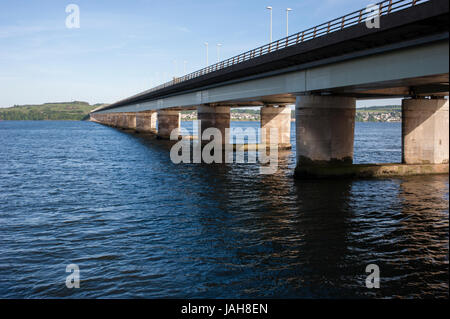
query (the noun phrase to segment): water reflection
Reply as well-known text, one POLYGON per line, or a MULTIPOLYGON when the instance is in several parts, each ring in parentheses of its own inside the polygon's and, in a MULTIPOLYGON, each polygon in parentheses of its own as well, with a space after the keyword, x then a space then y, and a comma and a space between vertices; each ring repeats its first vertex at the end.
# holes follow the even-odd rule
POLYGON ((302 268, 308 271, 303 274, 304 285, 311 288, 311 293, 316 296, 323 295, 345 297, 344 282, 348 280, 345 276, 346 257, 349 252, 348 247, 349 219, 352 215, 351 206, 348 206, 352 183, 350 180, 315 181, 310 181, 299 181, 295 183, 299 221, 296 228, 298 233, 302 234, 303 244, 301 254, 304 260, 302 268))
MULTIPOLYGON (((448 214, 445 209, 448 204, 448 177, 436 176, 422 177, 394 180, 363 180, 295 181, 292 176, 292 151, 280 151, 277 173, 267 175, 259 174, 259 164, 181 164, 176 167, 177 176, 187 175, 191 187, 186 192, 198 211, 186 211, 187 219, 202 226, 195 232, 201 239, 200 244, 210 246, 218 255, 205 256, 200 248, 192 250, 186 260, 212 271, 188 276, 192 280, 207 283, 196 289, 198 296, 216 296, 218 288, 226 297, 230 294, 240 297, 352 297, 441 296, 437 291, 445 292, 448 266, 448 214), (382 290, 368 290, 365 286, 365 267, 371 263, 379 265, 382 272, 382 290), (423 292, 424 286, 428 287, 428 293, 423 292)), ((168 152, 168 142, 162 142, 159 147, 168 152)))
MULTIPOLYGON (((328 297, 448 297, 448 176, 432 176, 401 179, 366 180, 296 181, 292 177, 295 164, 294 150, 280 153, 279 169, 274 175, 259 174, 260 164, 173 164, 168 157, 172 143, 123 132, 90 123, 41 122, 37 123, 3 123, 0 127, 0 217, 0 297, 107 297, 111 298, 138 297, 230 298, 249 297, 297 298, 328 297), (65 266, 72 262, 78 263, 82 272, 81 289, 68 291, 65 287, 65 266), (368 290, 365 286, 365 267, 371 263, 379 264, 381 271, 381 290, 368 290)), ((360 134, 381 135, 378 123, 364 127, 360 134)), ((390 154, 375 147, 370 153, 394 161, 390 154)))
MULTIPOLYGON (((449 226, 448 203, 448 176, 424 176, 401 179, 399 197, 401 205, 402 216, 396 238, 392 238, 396 243, 397 249, 406 251, 400 263, 401 269, 396 268, 393 272, 400 280, 402 286, 416 289, 415 296, 420 296, 421 285, 427 286, 431 291, 446 288, 448 289, 448 269, 449 246, 448 236, 449 226), (403 276, 405 270, 409 270, 411 275, 403 276), (397 240, 400 235, 403 240, 397 240)), ((428 293, 421 296, 433 297, 433 293, 428 293)), ((392 289, 397 289, 398 281, 392 289)))

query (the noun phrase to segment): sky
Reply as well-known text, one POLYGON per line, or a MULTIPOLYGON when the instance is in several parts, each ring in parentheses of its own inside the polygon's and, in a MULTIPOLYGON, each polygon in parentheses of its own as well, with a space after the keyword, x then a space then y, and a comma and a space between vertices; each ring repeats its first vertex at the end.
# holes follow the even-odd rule
MULTIPOLYGON (((295 33, 362 8, 374 2, 363 0, 206 0, 186 1, 132 0, 126 1, 104 0, 14 0, 0 0, 0 107, 63 101, 85 101, 91 103, 111 103, 168 81, 174 76, 180 76, 204 67, 206 63, 206 42, 208 42, 208 58, 210 64, 217 62, 217 44, 221 43, 220 56, 222 60, 269 42, 270 18, 267 6, 273 6, 273 39, 283 38, 286 33, 286 8, 294 9, 289 13, 289 33, 295 33), (66 13, 66 6, 76 4, 80 11, 80 28, 66 28, 66 20, 70 13, 66 13)), ((358 102, 358 106, 400 104, 399 99, 358 102)))

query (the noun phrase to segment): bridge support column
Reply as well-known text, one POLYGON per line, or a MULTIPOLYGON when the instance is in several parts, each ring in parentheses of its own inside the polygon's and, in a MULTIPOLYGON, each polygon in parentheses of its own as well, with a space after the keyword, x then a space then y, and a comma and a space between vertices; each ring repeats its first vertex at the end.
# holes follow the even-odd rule
POLYGON ((136 125, 136 115, 133 113, 120 112, 122 113, 115 113, 116 120, 115 121, 115 126, 122 129, 127 130, 135 129, 136 125))
POLYGON ((290 148, 291 146, 290 140, 291 136, 290 132, 291 130, 291 108, 286 106, 280 106, 276 107, 272 106, 265 106, 260 109, 261 124, 261 128, 266 129, 266 140, 261 142, 267 146, 271 145, 272 143, 270 140, 270 128, 278 128, 278 144, 279 148, 290 148))
POLYGON ((201 105, 197 109, 197 117, 201 124, 201 128, 198 133, 198 139, 200 142, 204 131, 209 128, 217 128, 221 133, 222 139, 221 144, 229 144, 229 132, 226 132, 226 128, 230 128, 230 123, 231 119, 230 114, 230 107, 226 106, 218 106, 214 107, 201 105))
POLYGON ((181 128, 180 127, 180 113, 179 111, 171 110, 158 110, 157 112, 158 126, 158 133, 157 131, 158 138, 165 139, 170 139, 170 135, 172 131, 172 130, 181 128))
POLYGON ((116 113, 115 116, 116 117, 115 122, 117 128, 122 129, 125 127, 125 118, 123 113, 116 113))
POLYGON ((125 129, 133 130, 136 129, 136 113, 127 113, 125 114, 126 120, 125 125, 125 129))
POLYGON ((157 112, 155 111, 146 111, 144 112, 140 112, 136 113, 136 130, 137 132, 146 133, 156 133, 157 131, 156 125, 157 121, 157 112))
POLYGON ((113 127, 117 127, 117 122, 118 120, 117 113, 110 113, 109 116, 109 125, 113 127))
POLYGON ((402 160, 404 164, 445 164, 449 162, 449 101, 444 99, 406 99, 402 101, 402 160))
POLYGON ((117 122, 118 128, 123 129, 125 129, 127 125, 126 126, 126 121, 127 121, 125 113, 118 113, 117 116, 118 117, 117 122))
POLYGON ((90 114, 90 121, 95 122, 100 122, 99 119, 99 115, 95 114, 90 114))
POLYGON ((311 96, 298 96, 296 102, 296 155, 297 159, 296 176, 299 177, 310 176, 310 171, 307 167, 328 166, 336 166, 348 164, 352 164, 353 160, 354 128, 355 124, 356 102, 356 98, 335 96, 311 96))
POLYGON ((113 127, 118 128, 120 128, 121 122, 121 113, 113 113, 113 127))
POLYGON ((113 126, 114 122, 113 124, 113 114, 109 113, 107 114, 105 114, 105 116, 106 120, 105 118, 106 123, 104 124, 111 126, 113 126))

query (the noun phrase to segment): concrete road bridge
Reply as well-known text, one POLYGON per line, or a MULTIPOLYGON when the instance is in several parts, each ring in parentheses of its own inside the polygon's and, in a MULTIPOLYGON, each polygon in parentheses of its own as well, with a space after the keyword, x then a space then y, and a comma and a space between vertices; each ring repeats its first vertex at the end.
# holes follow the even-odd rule
POLYGON ((157 134, 161 138, 169 138, 171 131, 180 126, 180 111, 198 109, 198 120, 202 121, 202 131, 210 127, 215 127, 223 131, 230 126, 230 107, 261 106, 261 128, 277 127, 279 134, 278 144, 283 147, 290 144, 291 110, 287 105, 295 103, 296 127, 297 176, 331 176, 340 175, 367 176, 443 172, 448 172, 449 144, 449 104, 447 99, 449 88, 449 0, 389 0, 376 4, 380 24, 376 27, 377 18, 365 8, 246 52, 99 109, 91 112, 91 120, 111 126, 157 134), (402 165, 352 165, 356 103, 357 99, 373 99, 402 98, 402 165))

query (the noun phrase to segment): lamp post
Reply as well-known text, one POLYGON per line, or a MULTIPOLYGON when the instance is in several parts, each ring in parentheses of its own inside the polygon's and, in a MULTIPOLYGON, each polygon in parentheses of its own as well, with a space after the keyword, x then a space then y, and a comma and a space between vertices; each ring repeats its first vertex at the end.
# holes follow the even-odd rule
POLYGON ((217 43, 217 62, 220 62, 220 47, 223 45, 219 43, 218 45, 217 43))
POLYGON ((290 36, 289 35, 289 12, 293 10, 291 8, 287 8, 286 11, 286 37, 290 36))
POLYGON ((267 6, 266 9, 268 9, 270 12, 270 44, 272 41, 272 8, 271 6, 267 6))
POLYGON ((177 60, 175 60, 173 61, 174 67, 174 78, 176 78, 178 74, 178 67, 177 60))
POLYGON ((208 42, 205 42, 206 50, 206 66, 210 65, 209 64, 208 57, 208 42))

